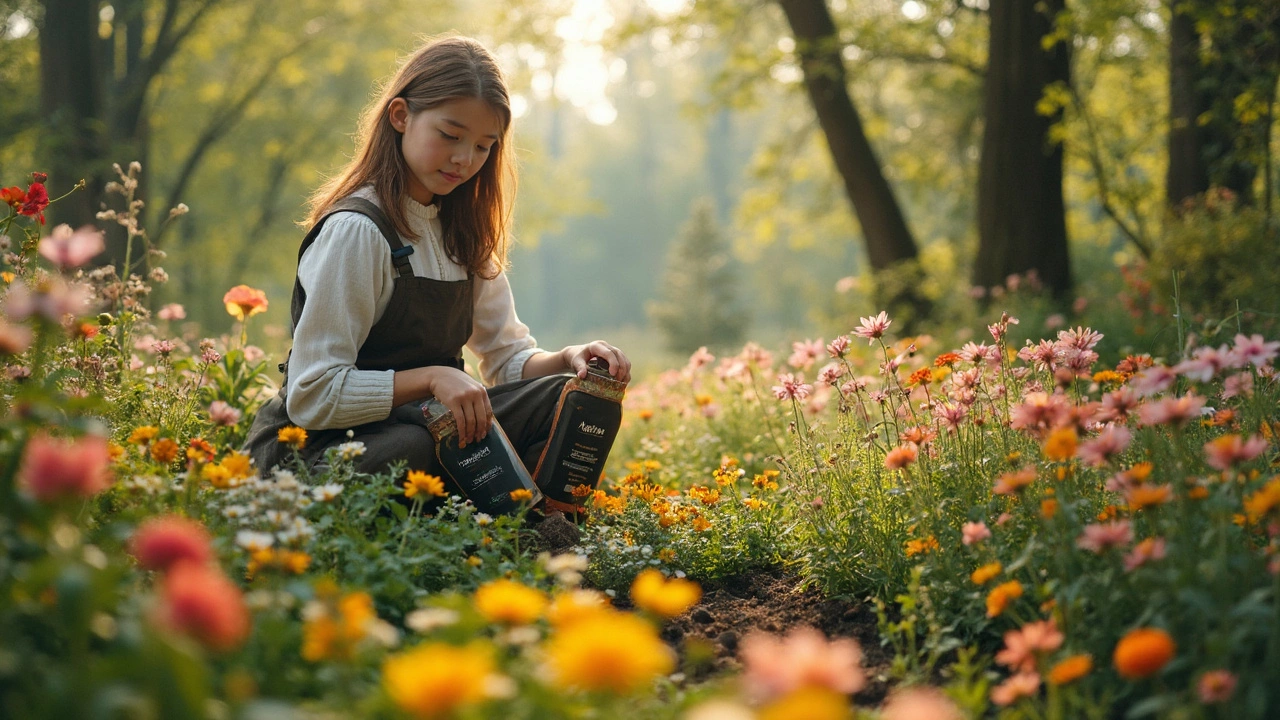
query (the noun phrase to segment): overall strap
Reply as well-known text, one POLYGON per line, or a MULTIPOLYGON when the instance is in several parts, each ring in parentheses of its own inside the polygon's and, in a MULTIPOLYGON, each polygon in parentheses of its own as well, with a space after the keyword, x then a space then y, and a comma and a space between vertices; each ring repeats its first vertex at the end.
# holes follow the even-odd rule
MULTIPOLYGON (((374 222, 391 249, 392 261, 399 277, 413 277, 413 272, 408 258, 414 251, 413 247, 404 245, 386 213, 374 203, 361 197, 349 196, 333 204, 325 215, 326 219, 333 214, 339 212, 356 212, 364 215, 374 222)), ((304 247, 300 249, 299 260, 303 251, 308 243, 304 243, 304 247)))

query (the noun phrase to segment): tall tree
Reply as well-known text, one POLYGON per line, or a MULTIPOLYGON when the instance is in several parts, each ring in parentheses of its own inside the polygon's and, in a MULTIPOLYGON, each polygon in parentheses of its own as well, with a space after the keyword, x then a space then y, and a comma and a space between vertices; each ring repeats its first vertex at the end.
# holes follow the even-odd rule
MULTIPOLYGON (((849 93, 842 52, 843 46, 825 0, 778 0, 796 39, 796 49, 801 61, 805 88, 829 147, 833 160, 861 226, 866 243, 869 262, 874 272, 886 271, 917 258, 918 250, 893 191, 883 173, 878 159, 866 136, 861 119, 849 93)), ((920 299, 909 291, 899 300, 909 300, 918 305, 920 299)))
POLYGON ((1065 0, 992 0, 989 7, 989 58, 984 89, 985 122, 979 168, 978 199, 979 243, 973 271, 974 285, 989 287, 1003 284, 1009 275, 1034 271, 1056 295, 1063 296, 1071 286, 1063 191, 1063 145, 1050 139, 1050 127, 1061 120, 1061 110, 1047 116, 1036 109, 1049 85, 1070 82, 1070 57, 1066 42, 1055 42, 1047 49, 1045 39, 1053 31, 1056 16, 1065 9, 1065 0))

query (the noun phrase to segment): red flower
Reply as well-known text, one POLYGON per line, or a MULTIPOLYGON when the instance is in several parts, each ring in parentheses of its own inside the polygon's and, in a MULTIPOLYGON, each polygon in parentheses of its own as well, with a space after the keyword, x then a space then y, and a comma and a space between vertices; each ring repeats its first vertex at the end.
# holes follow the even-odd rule
POLYGON ((64 496, 88 497, 107 488, 110 484, 111 478, 107 470, 109 457, 106 438, 90 434, 74 440, 55 439, 41 433, 32 437, 27 445, 18 477, 21 484, 38 500, 45 501, 64 496))
POLYGON ((43 183, 47 181, 48 175, 45 173, 36 171, 32 173, 32 178, 33 182, 38 183, 43 183))
POLYGON ((149 519, 135 531, 130 544, 130 552, 142 567, 153 570, 167 571, 181 562, 189 562, 206 566, 213 558, 210 535, 201 523, 177 516, 166 516, 149 519))
POLYGON ((250 628, 250 618, 243 596, 239 588, 214 567, 187 562, 179 562, 170 569, 163 586, 160 620, 173 629, 188 635, 214 650, 227 650, 238 646, 248 635, 250 628))
POLYGON ((49 197, 43 184, 39 182, 34 182, 27 188, 25 201, 18 210, 20 214, 32 217, 36 217, 42 225, 45 221, 43 212, 49 203, 49 197))
POLYGON ((26 202, 26 194, 19 188, 15 186, 7 188, 0 188, 0 200, 12 207, 17 208, 26 202))

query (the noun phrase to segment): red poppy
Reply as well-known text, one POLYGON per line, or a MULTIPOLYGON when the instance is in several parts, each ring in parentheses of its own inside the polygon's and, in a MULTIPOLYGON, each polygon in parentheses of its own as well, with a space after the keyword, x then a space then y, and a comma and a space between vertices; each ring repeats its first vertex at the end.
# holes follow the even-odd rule
POLYGON ((43 212, 49 203, 49 196, 43 184, 35 181, 27 188, 25 201, 18 210, 20 214, 37 218, 40 223, 44 224, 45 220, 43 212))

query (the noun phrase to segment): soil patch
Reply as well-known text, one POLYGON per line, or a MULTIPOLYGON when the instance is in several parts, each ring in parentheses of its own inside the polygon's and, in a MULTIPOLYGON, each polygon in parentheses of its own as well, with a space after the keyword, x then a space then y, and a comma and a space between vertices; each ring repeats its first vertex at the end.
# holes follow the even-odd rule
POLYGON ((875 706, 882 702, 888 690, 886 679, 893 653, 881 646, 874 609, 866 604, 826 598, 816 589, 801 589, 801 581, 796 575, 780 570, 763 570, 704 586, 704 599, 687 613, 668 622, 663 628, 663 638, 677 648, 686 659, 696 655, 703 660, 693 680, 715 673, 740 669, 737 654, 739 641, 752 631, 783 633, 794 627, 808 625, 820 630, 829 638, 847 637, 856 640, 862 648, 867 685, 853 697, 858 705, 875 706))

